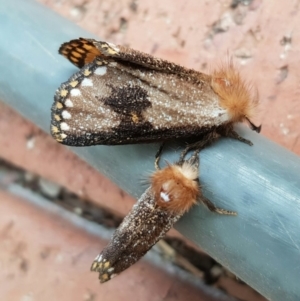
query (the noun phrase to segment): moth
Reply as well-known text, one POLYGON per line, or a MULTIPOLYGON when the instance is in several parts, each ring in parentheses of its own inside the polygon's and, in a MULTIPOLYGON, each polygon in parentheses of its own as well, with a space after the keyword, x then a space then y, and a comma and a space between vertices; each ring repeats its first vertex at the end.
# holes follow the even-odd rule
POLYGON ((199 184, 199 162, 198 151, 195 151, 189 160, 183 160, 182 162, 170 165, 161 170, 157 170, 150 178, 150 187, 145 191, 113 235, 110 242, 92 263, 91 270, 99 273, 100 282, 104 283, 128 268, 135 263, 151 249, 151 247, 161 239, 180 217, 199 201, 203 203, 212 211, 221 214, 236 215, 236 212, 225 210, 217 207, 209 200, 202 195, 201 188, 199 184))
POLYGON ((66 82, 61 85, 56 92, 52 109, 51 134, 58 142, 73 146, 85 146, 101 144, 108 145, 146 143, 181 138, 198 137, 205 133, 214 132, 220 135, 231 137, 252 145, 251 141, 242 138, 233 130, 233 125, 238 122, 247 121, 252 129, 259 132, 260 127, 254 125, 250 120, 258 103, 258 96, 250 84, 244 81, 234 66, 232 62, 222 66, 208 75, 129 48, 91 39, 79 38, 61 45, 59 52, 75 65, 81 69, 66 82))

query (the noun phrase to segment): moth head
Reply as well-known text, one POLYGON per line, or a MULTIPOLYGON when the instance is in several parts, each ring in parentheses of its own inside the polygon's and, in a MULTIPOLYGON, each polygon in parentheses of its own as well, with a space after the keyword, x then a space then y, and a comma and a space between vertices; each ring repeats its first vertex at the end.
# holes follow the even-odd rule
POLYGON ((211 84, 213 91, 219 96, 220 100, 220 105, 227 110, 229 117, 229 122, 231 123, 247 121, 250 125, 251 129, 259 132, 261 128, 254 125, 250 120, 253 116, 256 108, 258 104, 258 92, 251 83, 247 82, 241 78, 239 71, 235 67, 231 60, 227 65, 224 65, 217 69, 212 73, 211 84))
POLYGON ((154 173, 151 177, 151 184, 156 201, 157 205, 161 207, 174 212, 178 214, 182 214, 190 209, 191 206, 197 202, 198 197, 200 193, 200 189, 198 179, 198 168, 192 165, 187 162, 185 162, 181 165, 169 165, 165 168, 154 173))

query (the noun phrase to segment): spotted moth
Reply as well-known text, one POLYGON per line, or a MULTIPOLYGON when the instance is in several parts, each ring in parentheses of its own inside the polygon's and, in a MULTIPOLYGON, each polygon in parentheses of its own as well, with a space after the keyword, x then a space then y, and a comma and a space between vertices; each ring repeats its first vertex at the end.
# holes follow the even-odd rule
POLYGON ((62 84, 56 92, 52 110, 51 133, 56 140, 64 144, 75 146, 84 146, 100 144, 111 145, 164 141, 169 139, 195 137, 213 131, 219 134, 238 139, 251 145, 251 142, 239 136, 233 129, 233 124, 237 122, 248 121, 252 129, 259 132, 260 128, 251 123, 250 118, 258 101, 257 94, 242 78, 231 62, 207 75, 123 46, 118 46, 105 42, 80 38, 63 44, 58 51, 81 69, 66 82, 62 84))
POLYGON ((196 151, 190 159, 174 165, 169 165, 163 169, 155 172, 150 179, 151 185, 140 198, 118 228, 114 233, 109 243, 99 255, 95 259, 91 266, 91 270, 99 273, 99 278, 101 283, 106 282, 132 265, 140 259, 157 241, 161 239, 180 217, 199 201, 204 203, 210 210, 221 214, 236 215, 235 212, 218 208, 202 195, 198 180, 199 168, 199 162, 198 151, 196 151))

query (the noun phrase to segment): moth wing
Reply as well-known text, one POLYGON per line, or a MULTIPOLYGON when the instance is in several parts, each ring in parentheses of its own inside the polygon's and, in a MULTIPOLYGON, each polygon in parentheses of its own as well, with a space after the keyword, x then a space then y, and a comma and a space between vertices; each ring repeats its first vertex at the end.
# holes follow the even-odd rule
POLYGON ((209 76, 191 69, 189 69, 163 59, 157 58, 149 54, 138 51, 131 48, 119 45, 118 46, 104 41, 99 41, 92 39, 79 38, 72 40, 61 45, 58 52, 61 54, 77 67, 81 68, 88 63, 91 63, 95 58, 100 57, 105 58, 103 57, 110 58, 109 57, 139 65, 155 70, 162 71, 166 73, 177 73, 192 76, 198 81, 203 80, 208 80, 209 76))
POLYGON ((131 212, 127 215, 120 226, 115 232, 108 246, 97 256, 92 265, 91 270, 99 273, 100 282, 104 282, 109 280, 115 275, 120 273, 135 263, 146 254, 155 243, 164 236, 167 231, 172 227, 175 222, 179 219, 180 215, 176 215, 161 209, 155 205, 154 196, 149 188, 142 196, 131 212))
POLYGON ((84 146, 102 144, 108 145, 150 142, 185 137, 198 136, 212 128, 219 125, 228 120, 227 111, 219 105, 219 97, 214 92, 208 82, 197 82, 191 77, 175 74, 169 74, 129 63, 117 61, 109 58, 98 57, 91 63, 86 65, 57 90, 52 110, 51 132, 55 139, 64 144, 75 146, 84 146))
POLYGON ((155 57, 149 54, 124 46, 116 45, 103 41, 89 40, 98 50, 100 54, 110 57, 126 62, 129 62, 133 64, 143 66, 150 69, 155 70, 161 71, 168 74, 178 74, 185 75, 191 78, 191 77, 197 82, 206 81, 210 81, 210 76, 192 69, 189 69, 179 65, 160 58, 155 57))

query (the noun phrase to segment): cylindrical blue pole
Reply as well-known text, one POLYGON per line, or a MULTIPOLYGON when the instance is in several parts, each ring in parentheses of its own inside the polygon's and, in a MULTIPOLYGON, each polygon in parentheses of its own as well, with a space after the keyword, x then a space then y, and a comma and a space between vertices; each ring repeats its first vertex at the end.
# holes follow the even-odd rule
MULTIPOLYGON (((210 212, 201 205, 192 209, 190 213, 183 217, 177 225, 177 229, 200 246, 213 257, 269 299, 291 301, 300 300, 300 178, 300 159, 292 153, 241 126, 237 128, 241 135, 255 143, 252 147, 231 139, 223 139, 201 152, 200 167, 200 177, 205 196, 218 206, 239 212, 237 217, 221 216, 210 212)), ((71 39, 81 37, 93 36, 33 1, 12 0, 0 2, 0 98, 49 133, 50 121, 50 111, 55 91, 61 83, 67 80, 76 70, 71 64, 57 53, 60 44, 71 39)), ((154 155, 157 149, 157 144, 148 145, 101 146, 71 149, 135 197, 139 197, 145 188, 140 185, 141 176, 153 169, 154 155)), ((170 163, 178 159, 178 152, 168 149, 164 156, 170 163)))

